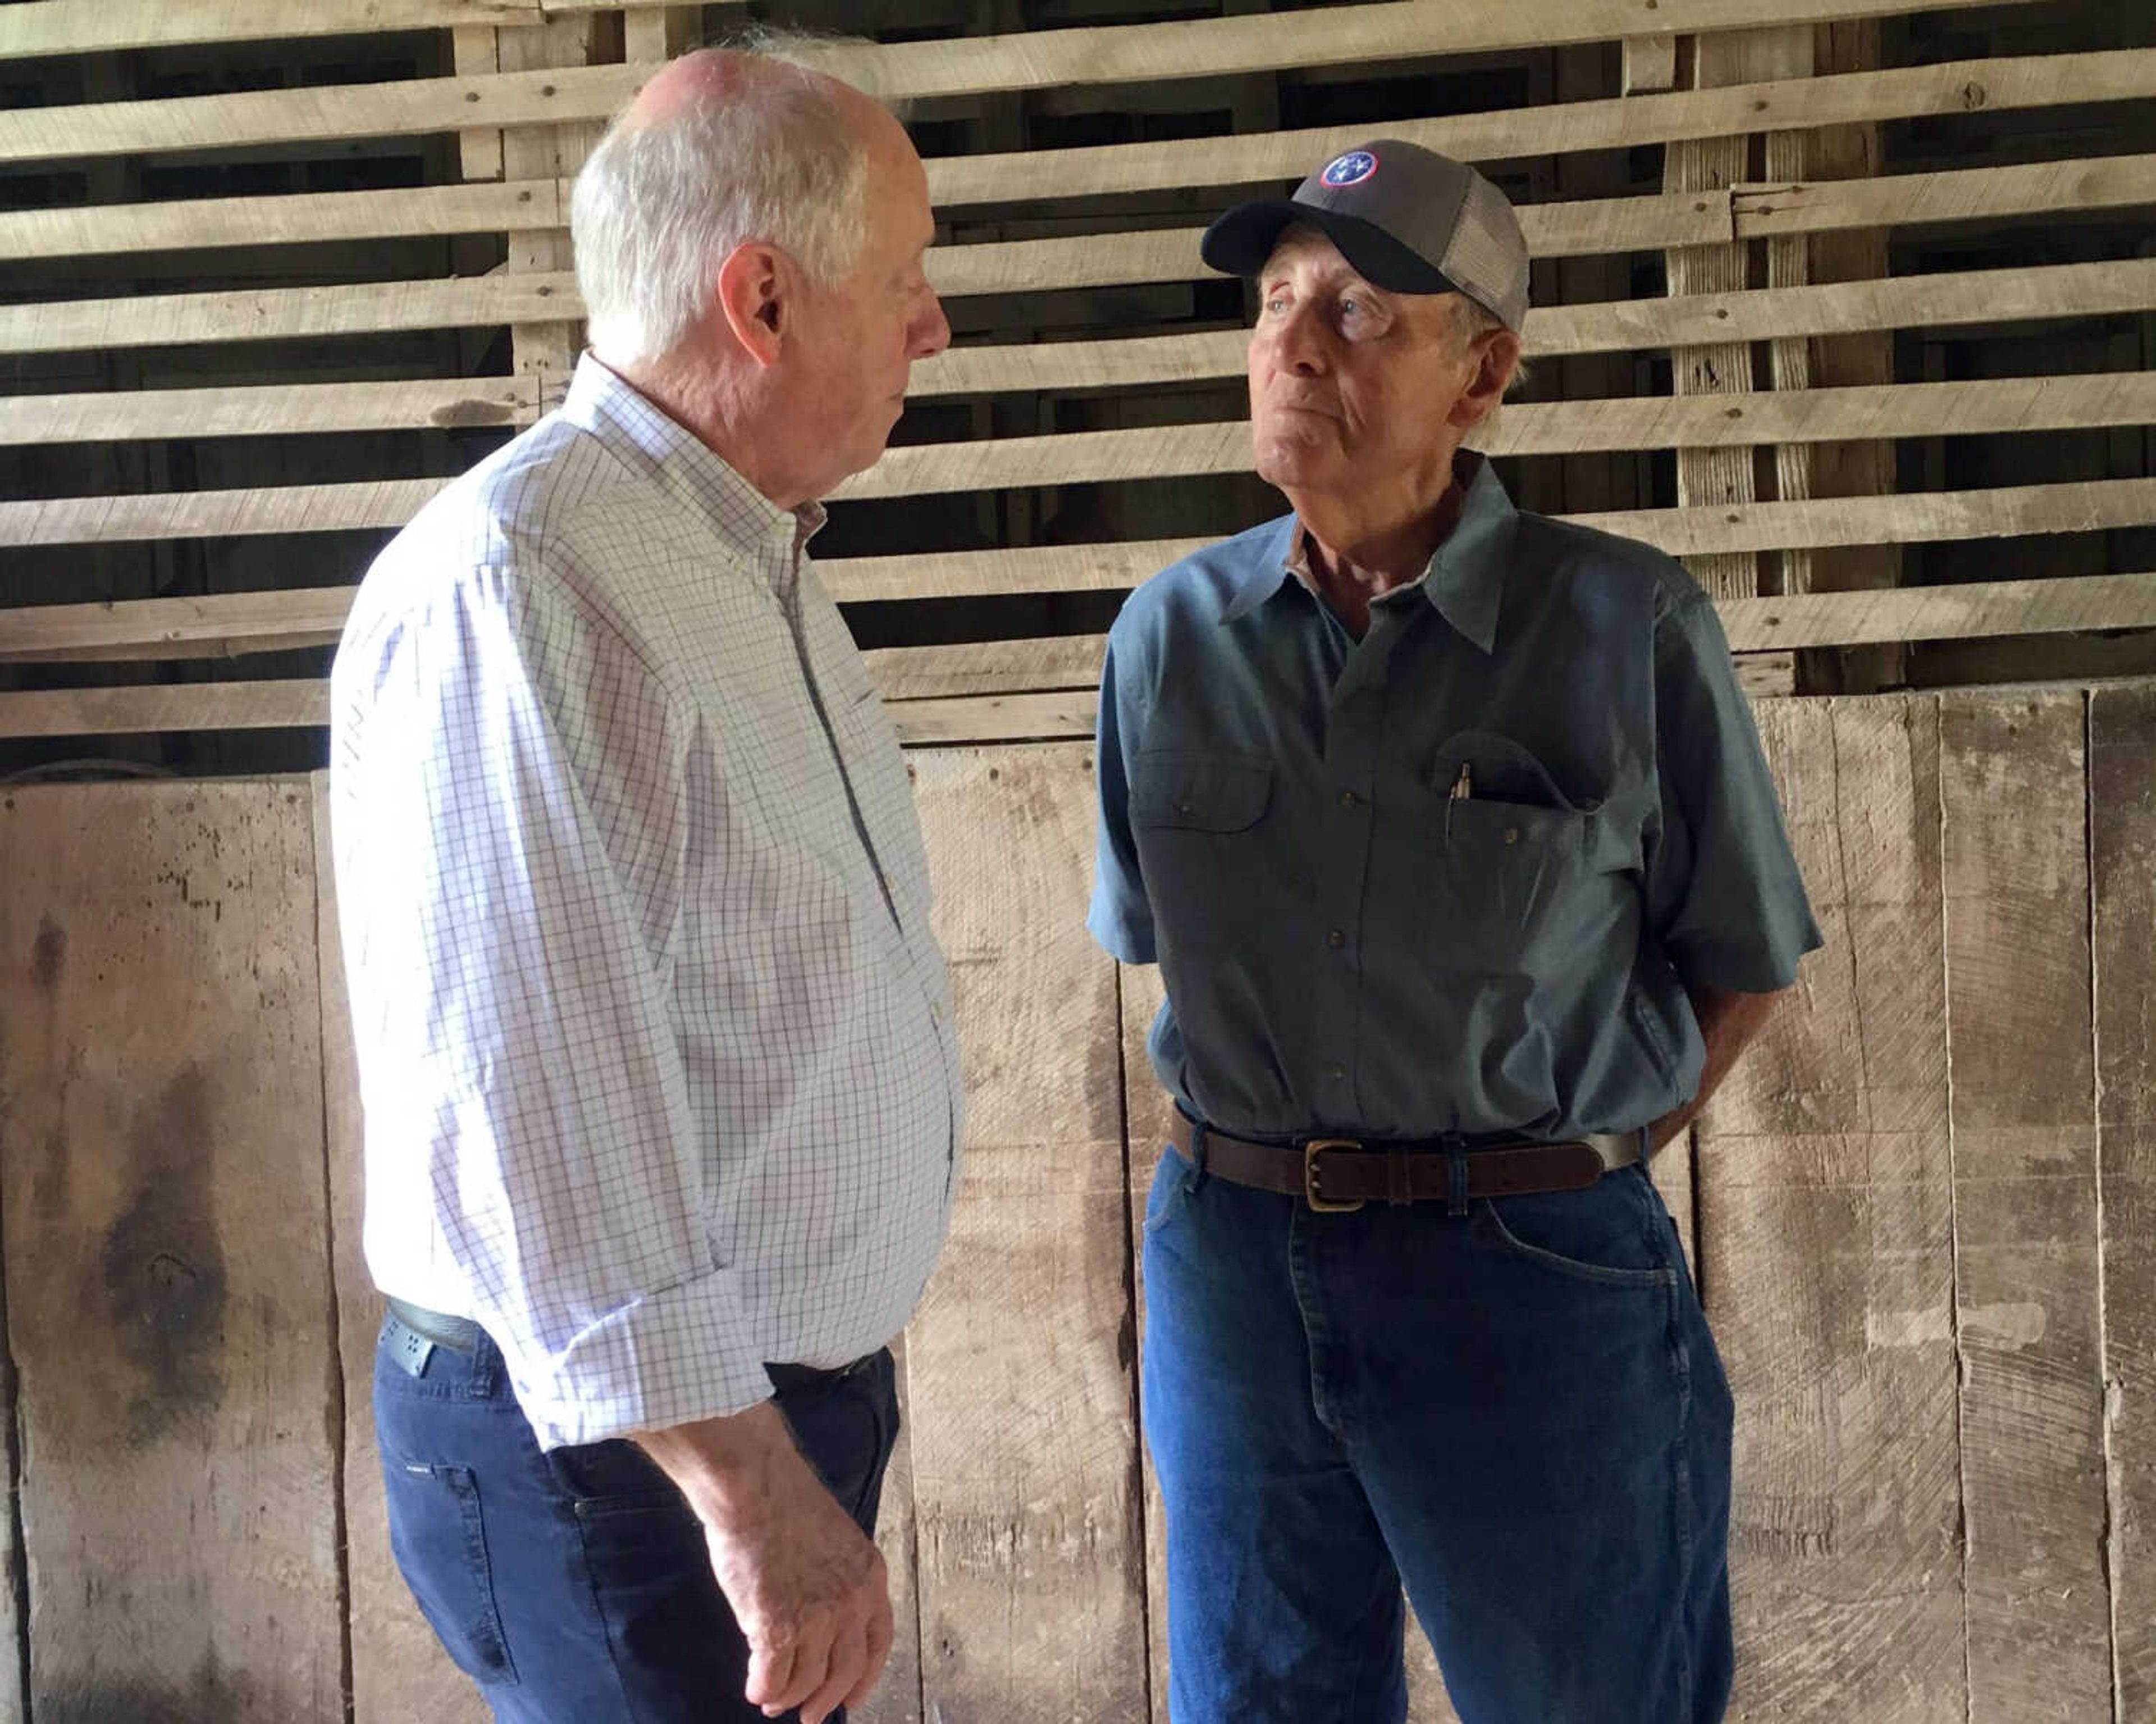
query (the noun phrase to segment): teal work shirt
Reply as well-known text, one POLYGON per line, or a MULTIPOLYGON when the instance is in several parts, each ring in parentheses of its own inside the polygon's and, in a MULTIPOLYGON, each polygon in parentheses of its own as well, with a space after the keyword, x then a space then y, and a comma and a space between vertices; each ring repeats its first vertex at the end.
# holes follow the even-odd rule
POLYGON ((1167 998, 1148 1043, 1157 1075, 1188 1113, 1235 1135, 1424 1138, 1457 1131, 1554 1136, 1639 1127, 1691 1097, 1705 1052, 1685 982, 1766 993, 1790 985, 1801 955, 1820 944, 1749 711, 1712 604, 1677 563, 1647 546, 1517 511, 1488 462, 1464 455, 1462 513, 1419 581, 1379 597, 1359 642, 1289 569, 1296 522, 1288 516, 1194 553, 1134 591, 1109 634, 1099 721, 1100 829, 1089 929, 1119 960, 1161 965, 1167 998))

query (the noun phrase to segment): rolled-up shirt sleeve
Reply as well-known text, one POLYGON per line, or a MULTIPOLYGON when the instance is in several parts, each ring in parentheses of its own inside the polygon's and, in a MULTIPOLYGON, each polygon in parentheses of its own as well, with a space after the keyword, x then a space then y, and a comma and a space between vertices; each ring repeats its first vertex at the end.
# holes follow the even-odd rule
POLYGON ((1135 964, 1156 963, 1153 922, 1128 816, 1132 761, 1144 731, 1140 679, 1134 674, 1134 653, 1111 635, 1104 659, 1098 713, 1096 754, 1098 810, 1095 876, 1086 926, 1098 944, 1119 961, 1135 964))
POLYGON ((391 1205, 432 1203, 443 1262, 426 1265, 426 1288, 385 1286, 424 1303, 449 1287, 502 1349, 519 1401, 544 1447, 740 1412, 770 1393, 732 1277, 713 1254, 709 1181, 665 995, 667 879, 686 836, 665 694, 627 643, 559 599, 539 607, 510 570, 481 570, 444 581, 422 607, 340 658, 341 713, 351 698, 364 717, 363 746, 337 750, 333 803, 340 907, 367 1130, 369 1258, 391 1205), (565 722, 564 702, 604 703, 607 724, 565 722))
POLYGON ((1661 831, 1649 852, 1647 893, 1650 924, 1670 961, 1686 982, 1761 994, 1792 985, 1800 958, 1822 943, 1786 833, 1777 795, 1747 698, 1738 684, 1727 641, 1712 603, 1696 589, 1675 600, 1657 622, 1655 664, 1661 831))

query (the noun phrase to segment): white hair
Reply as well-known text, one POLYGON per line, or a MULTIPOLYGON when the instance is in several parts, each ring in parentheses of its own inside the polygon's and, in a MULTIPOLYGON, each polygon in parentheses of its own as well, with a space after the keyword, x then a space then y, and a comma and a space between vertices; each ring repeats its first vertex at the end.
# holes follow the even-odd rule
POLYGON ((779 246, 819 283, 842 279, 857 261, 866 237, 868 156, 825 80, 782 59, 788 44, 766 37, 754 49, 784 65, 780 75, 750 80, 723 104, 696 100, 651 119, 627 123, 618 116, 576 178, 569 210, 575 265, 592 343, 620 363, 649 363, 673 353, 711 304, 718 264, 742 244, 759 240, 779 246))

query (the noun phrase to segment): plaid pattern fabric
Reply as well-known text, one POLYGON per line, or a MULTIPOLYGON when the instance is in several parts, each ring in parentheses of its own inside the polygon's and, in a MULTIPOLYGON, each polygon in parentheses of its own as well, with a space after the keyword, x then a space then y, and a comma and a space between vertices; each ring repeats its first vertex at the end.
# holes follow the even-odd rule
POLYGON ((362 585, 334 666, 331 794, 334 857, 366 1123, 366 1257, 380 1287, 418 1305, 475 1317, 502 1346, 521 1403, 545 1446, 738 1412, 769 1394, 765 1361, 834 1366, 875 1349, 904 1325, 940 1248, 954 1190, 962 1094, 947 971, 930 929, 927 864, 899 748, 843 621, 802 551, 821 511, 783 512, 628 385, 587 358, 560 409, 441 493, 383 553, 362 585))

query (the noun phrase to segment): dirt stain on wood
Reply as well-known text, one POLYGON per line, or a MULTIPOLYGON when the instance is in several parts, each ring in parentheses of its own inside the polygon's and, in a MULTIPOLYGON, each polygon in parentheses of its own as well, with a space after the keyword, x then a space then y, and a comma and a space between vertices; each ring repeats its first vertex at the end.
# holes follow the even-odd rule
POLYGON ((64 931, 49 914, 43 916, 33 943, 31 969, 32 982, 41 993, 50 995, 57 990, 64 970, 68 940, 64 931))
POLYGON ((170 1084, 139 1126, 132 1159, 141 1184, 134 1198, 105 1230, 99 1265, 104 1299, 121 1355, 146 1378, 146 1391, 131 1398, 126 1425, 126 1440, 133 1449, 151 1445, 182 1423, 215 1410, 224 1391, 219 1344, 228 1294, 225 1264, 208 1202, 216 1148, 206 1083, 199 1068, 189 1064, 170 1084))

